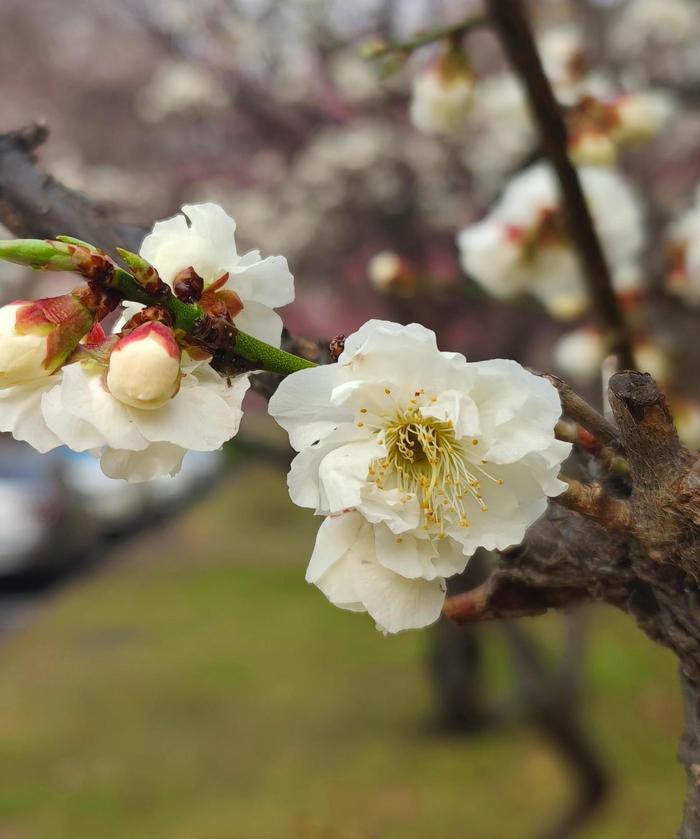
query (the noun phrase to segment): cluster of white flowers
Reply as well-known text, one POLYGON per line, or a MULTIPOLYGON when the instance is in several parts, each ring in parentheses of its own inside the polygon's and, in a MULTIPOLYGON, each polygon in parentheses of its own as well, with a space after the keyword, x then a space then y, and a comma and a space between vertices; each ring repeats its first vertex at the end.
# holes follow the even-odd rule
MULTIPOLYGON (((69 294, 62 319, 46 317, 38 304, 20 303, 0 308, 0 428, 44 452, 64 444, 76 451, 89 451, 99 457, 103 471, 110 476, 139 482, 178 471, 187 450, 204 451, 216 450, 237 433, 242 414, 241 403, 249 385, 247 373, 226 381, 210 367, 208 358, 194 357, 179 346, 172 330, 158 322, 146 322, 121 335, 105 336, 99 327, 93 328, 80 302, 69 294), (57 335, 66 349, 55 349, 57 335)), ((282 323, 274 309, 293 300, 293 280, 284 257, 261 258, 257 250, 240 256, 234 243, 235 222, 214 204, 184 206, 181 214, 156 224, 143 243, 140 255, 156 268, 162 280, 172 285, 180 272, 192 267, 204 281, 205 293, 222 296, 239 329, 279 347, 282 323)), ((116 328, 117 334, 142 307, 131 303, 116 328)))
POLYGON ((657 136, 667 124, 675 109, 675 102, 672 96, 662 91, 651 90, 624 94, 610 98, 584 97, 568 111, 569 135, 569 150, 572 158, 577 164, 610 166, 616 164, 619 148, 647 142, 657 136))
MULTIPOLYGON (((545 31, 537 41, 545 72, 559 101, 567 108, 570 150, 573 159, 580 165, 614 165, 620 147, 643 143, 657 136, 668 123, 675 107, 674 98, 659 90, 620 91, 619 85, 589 66, 582 32, 575 26, 555 26, 545 31)), ((463 150, 463 160, 486 193, 498 187, 504 174, 520 165, 535 146, 536 136, 525 93, 519 80, 511 72, 501 72, 481 78, 475 87, 470 117, 471 135, 463 150)))
MULTIPOLYGON (((464 270, 494 296, 507 300, 525 292, 535 294, 553 316, 566 319, 578 316, 585 311, 588 299, 577 257, 566 231, 555 179, 548 165, 539 162, 509 182, 500 200, 485 219, 462 230, 457 239, 464 270)), ((613 273, 613 280, 618 294, 625 295, 637 290, 640 283, 637 261, 643 244, 643 227, 639 202, 621 176, 610 170, 583 167, 580 171, 582 186, 613 273)))
POLYGON ((438 351, 434 333, 414 323, 408 326, 371 320, 347 339, 337 364, 300 371, 283 380, 269 404, 270 413, 288 432, 292 446, 298 451, 287 480, 292 500, 324 517, 306 576, 335 604, 351 611, 367 611, 385 632, 427 625, 439 616, 445 594, 445 578, 461 571, 476 548, 501 549, 521 541, 527 527, 543 513, 548 496, 559 495, 565 486, 556 476, 571 447, 554 438, 554 427, 562 409, 554 386, 514 362, 499 359, 468 364, 462 355, 438 351))

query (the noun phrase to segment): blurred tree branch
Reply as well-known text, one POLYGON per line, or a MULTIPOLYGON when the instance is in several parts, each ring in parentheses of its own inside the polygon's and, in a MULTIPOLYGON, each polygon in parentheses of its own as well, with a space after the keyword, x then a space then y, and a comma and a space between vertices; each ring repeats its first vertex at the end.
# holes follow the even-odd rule
POLYGON ((544 70, 521 0, 486 0, 489 16, 513 69, 524 85, 532 113, 539 129, 542 150, 556 173, 571 237, 576 249, 590 294, 594 312, 606 336, 609 351, 617 356, 622 367, 635 368, 630 336, 613 288, 610 272, 586 202, 578 174, 569 158, 567 148, 567 131, 560 107, 544 70))

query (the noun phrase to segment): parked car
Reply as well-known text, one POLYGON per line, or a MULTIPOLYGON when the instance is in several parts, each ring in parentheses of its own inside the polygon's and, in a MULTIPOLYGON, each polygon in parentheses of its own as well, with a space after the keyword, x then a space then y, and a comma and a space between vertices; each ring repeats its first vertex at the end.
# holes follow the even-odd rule
POLYGON ((40 455, 29 447, 3 435, 0 439, 0 577, 29 573, 57 573, 68 565, 85 556, 97 539, 97 523, 83 508, 76 496, 64 482, 61 459, 52 454, 40 455))

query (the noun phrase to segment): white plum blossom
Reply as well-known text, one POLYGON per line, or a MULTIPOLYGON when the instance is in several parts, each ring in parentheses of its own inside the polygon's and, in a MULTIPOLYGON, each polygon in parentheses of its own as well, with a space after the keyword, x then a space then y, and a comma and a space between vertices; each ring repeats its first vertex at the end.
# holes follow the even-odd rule
POLYGON ((461 572, 476 548, 502 549, 521 541, 527 528, 544 512, 548 497, 560 494, 565 486, 556 476, 571 447, 554 438, 554 426, 562 412, 557 391, 549 382, 530 373, 515 362, 499 359, 468 364, 459 353, 439 352, 434 333, 415 323, 407 326, 372 319, 347 339, 337 363, 300 371, 284 379, 269 404, 270 413, 287 432, 297 453, 287 479, 292 500, 324 517, 306 575, 336 606, 355 611, 367 611, 386 633, 424 626, 438 618, 444 598, 445 578, 461 572))
POLYGON ((568 110, 569 151, 573 160, 580 165, 613 165, 617 159, 619 147, 635 145, 651 140, 660 133, 674 112, 676 106, 673 97, 662 91, 647 90, 601 98, 586 96, 568 110))
POLYGON ((474 92, 474 77, 464 53, 457 49, 449 49, 440 58, 437 63, 417 76, 413 82, 410 114, 413 124, 420 130, 428 134, 450 135, 462 126, 469 112, 474 92))
POLYGON ((171 286, 180 272, 191 267, 205 280, 205 290, 227 275, 223 290, 236 294, 242 306, 233 321, 237 328, 279 348, 283 321, 273 309, 289 304, 294 298, 293 279, 284 256, 272 256, 263 259, 257 249, 239 256, 235 241, 236 222, 219 206, 211 203, 183 205, 181 212, 169 219, 157 222, 142 244, 140 255, 156 268, 162 280, 171 286))
POLYGON ((214 451, 236 435, 242 415, 241 403, 249 385, 248 376, 238 376, 229 384, 207 364, 192 365, 183 372, 179 390, 163 404, 153 403, 138 408, 118 398, 108 389, 109 379, 101 365, 89 360, 64 366, 59 384, 42 394, 41 411, 46 425, 61 443, 78 452, 88 451, 99 456, 102 469, 108 476, 136 482, 150 480, 161 475, 177 473, 187 451, 214 451))
POLYGON ((471 131, 469 141, 463 145, 462 156, 465 164, 488 192, 500 185, 503 174, 521 164, 536 141, 536 134, 523 88, 519 80, 511 73, 503 72, 481 78, 475 89, 472 111, 469 121, 471 131))
MULTIPOLYGON (((566 232, 556 181, 549 167, 543 163, 530 167, 511 181, 487 217, 461 231, 457 238, 462 265, 466 273, 497 298, 508 299, 526 293, 534 294, 553 316, 565 319, 580 316, 587 307, 587 294, 577 257, 566 232)), ((579 171, 584 192, 603 245, 618 292, 628 294, 638 288, 640 277, 635 267, 643 245, 643 229, 640 205, 631 189, 619 175, 612 171, 584 166, 579 171)))

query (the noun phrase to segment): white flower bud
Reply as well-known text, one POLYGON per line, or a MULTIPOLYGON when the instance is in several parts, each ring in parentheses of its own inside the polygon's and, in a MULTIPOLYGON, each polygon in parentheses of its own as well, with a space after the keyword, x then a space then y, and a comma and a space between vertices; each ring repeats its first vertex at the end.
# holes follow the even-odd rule
POLYGON ((23 300, 0 307, 0 388, 4 388, 50 375, 52 371, 44 366, 49 352, 49 335, 32 332, 22 334, 16 330, 17 313, 30 304, 23 300))
POLYGON ((410 116, 413 123, 418 129, 429 134, 451 134, 461 127, 471 107, 474 90, 474 77, 466 57, 462 51, 457 49, 448 49, 436 64, 414 80, 410 112, 410 116))
POLYGON ((130 406, 147 410, 153 410, 163 406, 177 393, 180 383, 181 371, 180 367, 181 351, 171 330, 162 324, 155 322, 150 322, 141 325, 118 341, 111 353, 106 379, 107 387, 114 398, 130 406))

